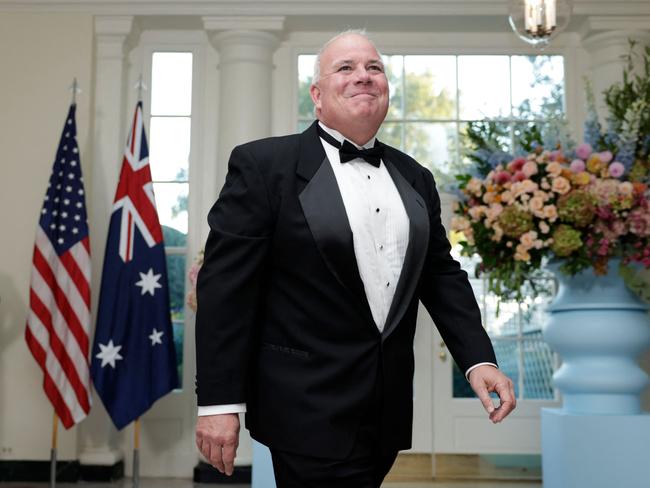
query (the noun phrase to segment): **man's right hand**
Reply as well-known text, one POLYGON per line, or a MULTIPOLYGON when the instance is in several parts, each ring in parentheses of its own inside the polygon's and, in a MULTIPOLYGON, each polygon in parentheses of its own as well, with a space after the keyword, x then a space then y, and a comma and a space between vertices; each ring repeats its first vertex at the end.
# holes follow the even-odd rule
POLYGON ((240 423, 238 414, 223 414, 198 417, 196 428, 196 443, 199 450, 208 461, 219 471, 229 476, 232 475, 234 467, 234 461, 239 440, 240 423))

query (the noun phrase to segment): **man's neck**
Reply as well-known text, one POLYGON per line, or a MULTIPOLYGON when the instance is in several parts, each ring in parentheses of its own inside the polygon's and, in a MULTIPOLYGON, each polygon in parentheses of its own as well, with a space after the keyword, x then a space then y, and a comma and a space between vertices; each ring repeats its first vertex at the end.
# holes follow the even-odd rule
POLYGON ((319 120, 318 122, 324 130, 341 142, 345 139, 354 143, 359 147, 369 147, 373 146, 375 141, 376 135, 376 131, 368 136, 368 132, 361 132, 360 130, 360 135, 353 134, 344 132, 336 128, 331 127, 327 125, 323 122, 319 120))

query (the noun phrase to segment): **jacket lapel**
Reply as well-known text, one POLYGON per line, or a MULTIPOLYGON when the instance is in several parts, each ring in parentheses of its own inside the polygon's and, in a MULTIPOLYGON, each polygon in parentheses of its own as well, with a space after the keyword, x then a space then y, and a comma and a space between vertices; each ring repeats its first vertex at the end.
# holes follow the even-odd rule
POLYGON ((409 239, 404 261, 394 296, 382 334, 384 341, 400 322, 410 303, 417 288, 426 255, 429 237, 429 217, 424 200, 414 189, 412 183, 407 180, 388 157, 384 156, 383 160, 393 180, 400 195, 409 219, 409 239))
POLYGON ((358 268, 354 250, 352 233, 343 202, 334 173, 320 141, 316 128, 317 121, 300 135, 300 156, 297 167, 297 174, 307 183, 298 196, 305 218, 319 250, 328 268, 345 289, 351 293, 363 314, 374 324, 372 316, 358 268))

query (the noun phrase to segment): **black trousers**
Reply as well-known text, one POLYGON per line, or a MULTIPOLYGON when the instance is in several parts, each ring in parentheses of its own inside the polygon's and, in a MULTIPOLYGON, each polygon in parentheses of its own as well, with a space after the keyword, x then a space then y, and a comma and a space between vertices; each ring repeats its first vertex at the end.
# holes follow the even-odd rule
MULTIPOLYGON (((396 451, 387 451, 382 447, 381 424, 383 382, 381 372, 378 372, 373 399, 369 409, 363 417, 351 452, 343 459, 316 458, 277 450, 271 448, 271 452, 277 488, 379 488, 384 478, 393 464, 397 455, 396 451)), ((312 442, 319 442, 316 437, 312 442)))

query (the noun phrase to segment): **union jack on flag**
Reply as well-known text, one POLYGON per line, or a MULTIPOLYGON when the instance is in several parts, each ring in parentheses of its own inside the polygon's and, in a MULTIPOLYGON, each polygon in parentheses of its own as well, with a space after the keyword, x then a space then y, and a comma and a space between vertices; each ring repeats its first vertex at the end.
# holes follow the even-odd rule
POLYGON ((76 105, 72 103, 65 122, 37 227, 30 284, 30 306, 25 334, 28 347, 44 373, 43 387, 58 416, 65 428, 69 428, 84 419, 89 412, 91 404, 89 367, 88 363, 90 316, 90 248, 85 199, 77 140, 75 115, 76 105))
POLYGON ((142 102, 138 102, 126 146, 111 216, 104 261, 96 328, 92 352, 91 373, 95 387, 116 427, 121 429, 147 411, 155 401, 178 386, 178 381, 170 313, 168 283, 162 229, 157 216, 149 162, 147 141, 143 123, 142 102))

